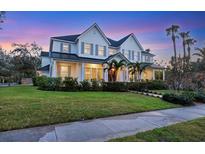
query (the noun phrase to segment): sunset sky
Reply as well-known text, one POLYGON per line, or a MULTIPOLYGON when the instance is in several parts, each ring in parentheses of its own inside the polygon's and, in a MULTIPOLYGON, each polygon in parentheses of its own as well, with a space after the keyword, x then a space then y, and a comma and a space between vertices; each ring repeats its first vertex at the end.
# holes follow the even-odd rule
MULTIPOLYGON (((198 41, 196 46, 199 47, 205 46, 205 12, 6 12, 6 18, 5 22, 2 26, 3 30, 0 30, 0 44, 3 48, 8 50, 12 49, 11 47, 11 43, 27 43, 35 42, 42 46, 44 51, 48 51, 49 43, 49 38, 53 36, 76 34, 83 32, 87 28, 94 23, 97 23, 107 36, 114 39, 118 40, 130 33, 134 33, 145 49, 150 48, 152 52, 157 55, 155 59, 162 59, 167 60, 173 54, 172 43, 170 38, 166 36, 165 29, 172 24, 177 24, 181 27, 180 31, 191 31, 191 36, 198 41)), ((178 53, 181 52, 182 54, 181 41, 182 40, 178 40, 178 53)))

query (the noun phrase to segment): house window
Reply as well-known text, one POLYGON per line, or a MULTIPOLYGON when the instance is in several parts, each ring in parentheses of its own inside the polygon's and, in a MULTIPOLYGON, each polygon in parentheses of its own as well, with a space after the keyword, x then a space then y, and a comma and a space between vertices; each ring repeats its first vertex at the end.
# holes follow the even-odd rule
POLYGON ((91 49, 92 45, 88 43, 85 43, 84 46, 84 53, 87 54, 91 54, 91 49))
POLYGON ((63 53, 64 52, 68 52, 69 50, 69 44, 67 43, 63 43, 62 48, 63 53))
POLYGON ((94 64, 87 64, 87 66, 85 66, 85 80, 89 80, 93 79, 98 80, 102 80, 103 78, 103 70, 102 66, 101 66, 94 64))
POLYGON ((109 55, 113 55, 117 53, 118 52, 114 49, 109 49, 109 55))
POLYGON ((98 46, 98 55, 100 56, 104 56, 104 49, 105 51, 104 46, 98 46))
POLYGON ((71 66, 67 66, 61 65, 60 68, 59 73, 59 77, 63 77, 62 78, 71 76, 71 66))

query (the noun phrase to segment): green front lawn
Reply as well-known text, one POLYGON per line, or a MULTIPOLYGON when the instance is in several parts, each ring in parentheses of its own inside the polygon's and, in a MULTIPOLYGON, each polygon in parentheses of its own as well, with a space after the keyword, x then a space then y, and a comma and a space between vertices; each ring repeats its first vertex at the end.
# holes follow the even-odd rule
POLYGON ((139 133, 135 135, 122 138, 120 138, 112 140, 110 141, 127 142, 142 142, 146 141, 151 142, 198 142, 205 141, 205 118, 201 118, 199 119, 181 123, 166 127, 162 128, 155 129, 150 131, 139 133))
POLYGON ((21 128, 35 126, 44 125, 67 122, 86 119, 90 119, 109 116, 138 112, 169 108, 177 107, 177 105, 171 104, 164 101, 160 99, 126 92, 122 93, 112 92, 64 92, 42 91, 36 89, 36 87, 28 86, 17 86, 15 87, 0 88, 0 131, 21 128))

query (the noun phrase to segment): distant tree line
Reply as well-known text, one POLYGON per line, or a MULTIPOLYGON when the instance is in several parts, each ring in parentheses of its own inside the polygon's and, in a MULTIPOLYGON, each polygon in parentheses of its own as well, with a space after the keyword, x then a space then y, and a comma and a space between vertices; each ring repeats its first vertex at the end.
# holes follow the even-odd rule
POLYGON ((24 78, 31 78, 37 75, 37 70, 40 66, 41 61, 40 60, 40 53, 42 50, 42 48, 34 42, 35 43, 28 44, 30 43, 23 44, 19 44, 13 43, 12 46, 14 49, 10 51, 7 51, 3 49, 0 47, 0 82, 21 82, 21 79, 24 78))

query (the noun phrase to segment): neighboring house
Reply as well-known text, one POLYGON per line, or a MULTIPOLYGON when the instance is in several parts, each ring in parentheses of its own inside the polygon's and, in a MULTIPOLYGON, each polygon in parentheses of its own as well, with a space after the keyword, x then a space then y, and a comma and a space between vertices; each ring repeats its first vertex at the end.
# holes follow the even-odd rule
MULTIPOLYGON (((93 79, 108 81, 108 72, 105 70, 104 72, 104 62, 113 60, 114 59, 118 61, 123 60, 127 63, 139 61, 140 62, 153 63, 153 59, 154 55, 150 53, 145 51, 133 33, 126 36, 118 41, 108 38, 99 27, 97 24, 93 24, 93 25, 83 32, 83 33, 75 35, 60 36, 56 37, 51 37, 50 42, 50 47, 49 52, 41 52, 42 66, 39 70, 41 75, 44 75, 52 77, 64 77, 69 76, 73 77, 78 78, 79 81, 86 79, 88 80, 93 79)), ((157 75, 157 79, 165 79, 164 69, 157 65, 153 64, 142 73, 142 79, 155 80, 156 78, 156 74, 161 74, 161 76, 157 75)), ((117 81, 131 81, 131 74, 130 76, 127 66, 118 72, 117 81)))

